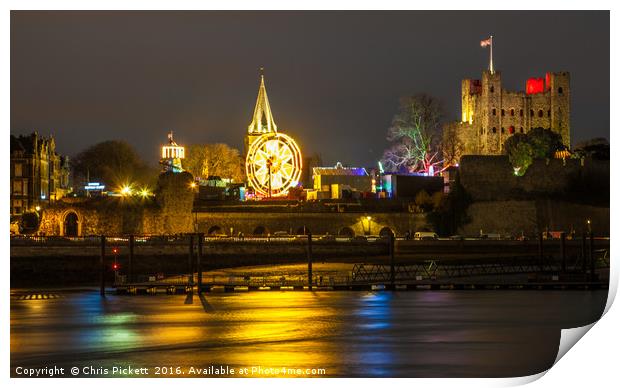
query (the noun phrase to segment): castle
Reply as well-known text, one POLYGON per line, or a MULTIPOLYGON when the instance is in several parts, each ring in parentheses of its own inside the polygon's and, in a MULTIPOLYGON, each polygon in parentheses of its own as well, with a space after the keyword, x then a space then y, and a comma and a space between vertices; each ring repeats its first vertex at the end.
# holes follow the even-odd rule
POLYGON ((462 80, 461 89, 462 116, 461 121, 448 124, 444 127, 444 140, 451 135, 459 146, 447 159, 446 163, 457 163, 461 155, 501 155, 504 142, 515 133, 527 133, 530 129, 540 127, 549 129, 560 134, 565 145, 570 146, 570 74, 566 72, 547 73, 545 78, 531 78, 526 81, 526 91, 508 91, 502 87, 501 72, 487 70, 483 72, 481 80, 467 79, 462 80))

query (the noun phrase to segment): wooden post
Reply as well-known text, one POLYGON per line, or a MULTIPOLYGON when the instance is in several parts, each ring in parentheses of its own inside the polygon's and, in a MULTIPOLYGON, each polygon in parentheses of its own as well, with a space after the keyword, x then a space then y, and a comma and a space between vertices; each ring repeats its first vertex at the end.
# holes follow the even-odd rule
POLYGON ((390 232, 389 235, 389 243, 390 265, 390 285, 392 290, 395 290, 395 265, 394 261, 395 257, 395 238, 394 234, 390 232))
POLYGON ((197 272, 198 294, 202 293, 202 257, 203 245, 204 235, 205 234, 202 233, 198 234, 198 242, 197 263, 197 272))
POLYGON ((307 250, 308 270, 308 287, 309 291, 312 291, 313 285, 312 264, 312 234, 308 232, 307 236, 308 240, 307 250))
POLYGON ((105 298, 105 274, 106 270, 105 265, 105 254, 106 238, 103 234, 101 237, 100 265, 100 295, 105 298))
POLYGON ((544 253, 543 244, 543 232, 539 232, 538 251, 539 249, 539 262, 540 272, 543 272, 543 257, 544 253))
POLYGON ((584 275, 587 271, 587 268, 586 261, 587 263, 586 248, 586 231, 582 232, 581 245, 582 268, 582 272, 584 275))
POLYGON ((188 269, 189 273, 188 280, 188 285, 191 286, 193 285, 193 261, 194 241, 194 237, 191 233, 189 236, 189 244, 188 265, 188 269))
POLYGON ((594 241, 593 232, 590 231, 589 234, 589 247, 590 267, 590 280, 593 281, 595 280, 595 264, 594 245, 594 241))
POLYGON ((129 240, 129 255, 127 273, 127 280, 130 284, 133 280, 133 268, 132 268, 134 256, 134 245, 135 239, 134 235, 130 235, 129 240))
POLYGON ((560 237, 560 246, 562 265, 562 272, 566 272, 566 237, 565 232, 561 232, 560 237))

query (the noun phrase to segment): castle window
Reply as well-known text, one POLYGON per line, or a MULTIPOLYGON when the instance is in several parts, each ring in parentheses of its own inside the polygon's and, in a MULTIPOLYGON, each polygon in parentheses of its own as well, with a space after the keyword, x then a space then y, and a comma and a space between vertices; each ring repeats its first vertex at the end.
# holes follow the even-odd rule
POLYGON ((510 115, 513 116, 514 116, 515 112, 513 108, 511 108, 510 111, 510 115))
POLYGON ((505 129, 503 126, 501 129, 501 133, 504 134, 505 133, 505 129))
POLYGON ((549 109, 547 112, 547 117, 550 117, 551 116, 551 112, 549 109))
POLYGON ((501 109, 501 116, 505 116, 505 110, 503 109, 501 109))
POLYGON ((533 117, 534 115, 534 110, 532 109, 530 109, 530 116, 533 117))
POLYGON ((563 89, 564 88, 560 87, 558 89, 558 94, 563 94, 563 89))
POLYGON ((497 132, 497 128, 495 127, 493 127, 492 130, 493 133, 496 133, 497 132))
POLYGON ((508 130, 509 132, 509 134, 514 134, 515 130, 514 126, 510 126, 508 130))
POLYGON ((492 110, 492 115, 495 116, 496 116, 496 110, 494 107, 492 110))
POLYGON ((523 109, 520 109, 520 116, 523 117, 523 109))
POLYGON ((484 132, 484 128, 481 128, 480 131, 481 136, 484 132))
POLYGON ((543 110, 541 109, 539 109, 538 113, 538 117, 541 118, 543 117, 543 110))
POLYGON ((494 86, 490 86, 490 92, 493 93, 494 93, 494 86))
POLYGON ((520 127, 520 133, 522 133, 523 135, 524 131, 523 127, 520 127))

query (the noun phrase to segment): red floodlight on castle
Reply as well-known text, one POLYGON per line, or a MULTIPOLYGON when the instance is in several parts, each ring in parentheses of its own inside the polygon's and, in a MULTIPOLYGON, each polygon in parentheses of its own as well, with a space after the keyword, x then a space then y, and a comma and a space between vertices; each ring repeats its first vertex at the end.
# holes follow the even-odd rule
POLYGON ((526 87, 526 93, 528 94, 532 94, 543 93, 544 91, 544 87, 545 83, 543 78, 530 78, 527 80, 526 87))

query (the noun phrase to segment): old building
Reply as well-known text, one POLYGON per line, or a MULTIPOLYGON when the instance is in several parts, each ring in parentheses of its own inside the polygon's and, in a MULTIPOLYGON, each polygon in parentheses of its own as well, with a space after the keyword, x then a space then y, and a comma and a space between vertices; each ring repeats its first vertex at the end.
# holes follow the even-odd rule
POLYGON ((530 129, 540 127, 549 129, 561 135, 564 144, 570 147, 570 74, 566 72, 547 73, 544 78, 531 78, 527 80, 525 91, 511 91, 504 89, 502 85, 501 72, 487 70, 483 72, 481 80, 467 79, 462 80, 461 89, 461 99, 462 109, 460 122, 448 123, 444 128, 444 138, 451 137, 447 142, 454 145, 452 154, 448 156, 448 162, 457 163, 461 155, 501 155, 504 141, 515 133, 527 133, 530 129))
POLYGON ((69 161, 67 157, 58 155, 55 150, 55 141, 53 137, 46 138, 35 132, 26 136, 17 136, 11 135, 10 149, 11 153, 10 166, 10 214, 13 216, 36 211, 40 208, 63 197, 70 191, 69 180, 69 161))

